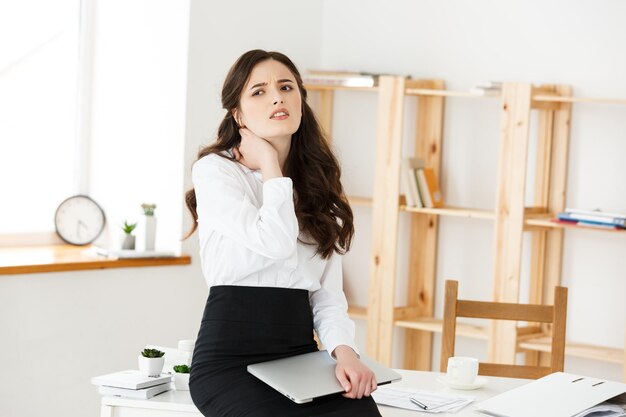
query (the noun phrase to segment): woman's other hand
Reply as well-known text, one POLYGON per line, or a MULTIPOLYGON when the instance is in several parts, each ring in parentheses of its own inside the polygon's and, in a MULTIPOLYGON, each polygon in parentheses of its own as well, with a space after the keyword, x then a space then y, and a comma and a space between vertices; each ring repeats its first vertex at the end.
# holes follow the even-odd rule
POLYGON ((252 131, 246 128, 242 128, 239 130, 241 137, 241 142, 238 148, 233 149, 236 160, 252 170, 262 170, 264 182, 269 179, 282 176, 278 160, 278 155, 276 150, 269 142, 253 133, 252 131))
POLYGON ((346 391, 343 396, 347 398, 360 399, 364 396, 367 397, 376 390, 377 385, 374 373, 360 361, 357 355, 352 348, 344 345, 340 345, 333 352, 337 360, 337 364, 335 370, 336 377, 346 391))

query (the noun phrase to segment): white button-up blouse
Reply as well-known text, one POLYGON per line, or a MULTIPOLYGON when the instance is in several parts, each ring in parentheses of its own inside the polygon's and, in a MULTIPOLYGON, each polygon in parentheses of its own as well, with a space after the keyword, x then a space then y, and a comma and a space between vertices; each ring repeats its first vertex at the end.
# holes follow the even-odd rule
POLYGON ((232 161, 215 154, 210 154, 197 161, 193 166, 192 175, 196 195, 201 264, 204 277, 209 287, 217 285, 233 285, 290 288, 308 290, 314 321, 313 325, 321 342, 330 354, 338 345, 348 345, 358 353, 354 342, 355 326, 347 314, 347 304, 343 289, 341 256, 335 253, 326 261, 315 253, 317 246, 303 243, 298 238, 300 233, 294 208, 292 180, 286 177, 276 178, 263 182, 260 171, 253 171, 236 161, 232 161))

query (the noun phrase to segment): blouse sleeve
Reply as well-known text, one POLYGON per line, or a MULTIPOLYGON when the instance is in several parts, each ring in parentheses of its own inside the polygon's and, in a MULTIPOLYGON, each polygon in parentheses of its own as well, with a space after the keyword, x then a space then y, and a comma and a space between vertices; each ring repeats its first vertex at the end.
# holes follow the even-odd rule
POLYGON ((245 186, 234 172, 230 172, 228 168, 212 161, 199 161, 193 166, 192 175, 197 203, 198 222, 223 235, 233 239, 258 254, 273 259, 285 259, 295 252, 299 230, 294 208, 291 178, 284 177, 271 179, 263 183, 263 205, 259 208, 255 206, 245 192, 245 186))
POLYGON ((355 326, 353 321, 348 317, 347 310, 348 305, 343 290, 342 259, 339 254, 334 253, 327 263, 320 281, 321 288, 311 294, 310 299, 313 313, 314 327, 321 342, 330 355, 338 345, 347 345, 359 354, 354 341, 355 333, 355 326))

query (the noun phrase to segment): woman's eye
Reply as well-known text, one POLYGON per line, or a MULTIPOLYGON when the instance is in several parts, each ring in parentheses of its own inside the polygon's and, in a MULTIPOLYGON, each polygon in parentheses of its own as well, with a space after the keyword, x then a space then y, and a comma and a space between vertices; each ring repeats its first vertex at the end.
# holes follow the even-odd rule
POLYGON ((254 92, 253 95, 254 96, 259 96, 263 94, 264 94, 263 90, 258 90, 254 92))
POLYGON ((293 89, 293 87, 289 85, 284 85, 283 87, 282 85, 282 90, 287 91, 289 91, 293 89))

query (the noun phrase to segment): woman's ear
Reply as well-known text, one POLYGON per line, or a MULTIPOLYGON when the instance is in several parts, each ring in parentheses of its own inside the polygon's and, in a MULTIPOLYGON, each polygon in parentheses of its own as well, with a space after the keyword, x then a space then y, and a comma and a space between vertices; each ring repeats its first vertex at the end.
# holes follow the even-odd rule
POLYGON ((232 109, 231 112, 232 116, 240 128, 244 126, 239 113, 238 109, 232 109))

